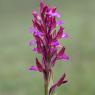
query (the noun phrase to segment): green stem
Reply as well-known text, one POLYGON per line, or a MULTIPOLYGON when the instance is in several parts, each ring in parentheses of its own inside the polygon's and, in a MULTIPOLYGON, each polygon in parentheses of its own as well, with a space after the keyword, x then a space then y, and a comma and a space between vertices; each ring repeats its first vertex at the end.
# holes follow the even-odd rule
MULTIPOLYGON (((49 86, 49 90, 50 88, 53 84, 53 71, 51 71, 50 79, 49 86)), ((58 95, 55 93, 51 94, 54 95, 58 95)))
POLYGON ((46 81, 45 84, 45 95, 49 95, 48 92, 48 81, 46 81))

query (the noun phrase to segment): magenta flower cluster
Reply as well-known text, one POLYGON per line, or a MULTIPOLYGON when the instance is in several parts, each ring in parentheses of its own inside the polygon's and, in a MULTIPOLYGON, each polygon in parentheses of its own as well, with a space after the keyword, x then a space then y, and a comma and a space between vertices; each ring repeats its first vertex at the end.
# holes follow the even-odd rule
POLYGON ((33 25, 32 29, 31 26, 29 30, 33 35, 34 39, 35 40, 31 40, 29 43, 30 46, 34 47, 33 50, 35 52, 41 55, 42 59, 41 63, 36 57, 36 66, 32 66, 28 69, 31 70, 32 70, 40 72, 44 75, 43 76, 45 84, 45 95, 51 95, 56 89, 58 87, 63 84, 67 82, 67 80, 65 80, 65 74, 62 75, 57 82, 55 82, 49 89, 50 78, 51 80, 53 68, 58 60, 60 60, 67 61, 69 58, 65 52, 65 47, 60 44, 59 40, 61 39, 65 40, 64 39, 68 38, 68 34, 64 32, 64 28, 63 28, 62 24, 64 24, 64 21, 60 20, 57 21, 56 19, 61 17, 59 13, 56 11, 56 7, 50 7, 47 5, 45 5, 44 1, 41 0, 40 3, 40 11, 39 15, 35 10, 32 12, 33 17, 34 17, 32 21, 33 25))

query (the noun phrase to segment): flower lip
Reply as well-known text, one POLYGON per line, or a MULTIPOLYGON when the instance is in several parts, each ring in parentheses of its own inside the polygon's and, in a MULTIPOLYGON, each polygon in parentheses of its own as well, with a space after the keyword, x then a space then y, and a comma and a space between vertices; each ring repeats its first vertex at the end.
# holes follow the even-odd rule
POLYGON ((29 69, 29 70, 38 71, 38 68, 35 66, 31 66, 29 69))

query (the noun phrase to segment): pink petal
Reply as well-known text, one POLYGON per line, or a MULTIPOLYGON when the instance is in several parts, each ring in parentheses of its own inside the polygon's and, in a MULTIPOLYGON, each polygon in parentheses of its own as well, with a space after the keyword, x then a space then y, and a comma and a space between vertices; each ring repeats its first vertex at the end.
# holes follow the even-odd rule
POLYGON ((56 25, 57 23, 57 26, 62 26, 60 25, 64 24, 64 21, 60 20, 61 21, 57 21, 56 25))
POLYGON ((37 13, 35 10, 32 12, 32 15, 36 18, 38 14, 37 13))
POLYGON ((62 37, 64 28, 61 26, 60 25, 60 29, 59 29, 57 34, 57 38, 61 38, 62 37))
POLYGON ((56 61, 57 55, 57 50, 55 50, 52 52, 51 63, 53 67, 56 61))
POLYGON ((70 37, 69 36, 67 33, 63 32, 62 38, 66 39, 70 37))
POLYGON ((34 29, 35 28, 29 27, 29 30, 27 30, 31 33, 33 33, 34 29))
POLYGON ((54 17, 56 17, 60 18, 61 17, 59 13, 57 12, 52 12, 52 10, 50 10, 49 13, 46 13, 54 17))
POLYGON ((62 57, 63 56, 65 51, 65 47, 64 47, 58 52, 57 56, 60 57, 62 57))
POLYGON ((30 40, 28 43, 30 47, 35 45, 36 43, 36 41, 34 40, 30 40))
POLYGON ((36 37, 37 34, 38 36, 42 36, 44 34, 41 32, 37 31, 34 33, 36 37))
POLYGON ((64 61, 68 61, 69 60, 69 56, 64 53, 62 57, 64 61))
POLYGON ((31 49, 35 52, 39 51, 36 49, 38 48, 36 48, 31 49))
POLYGON ((37 31, 38 30, 32 27, 29 27, 28 31, 30 32, 28 33, 33 33, 37 31))
POLYGON ((65 78, 65 74, 63 74, 59 80, 53 85, 51 87, 49 91, 49 95, 53 94, 54 92, 57 88, 58 87, 67 82, 68 81, 64 80, 65 78))
POLYGON ((40 72, 44 71, 43 70, 43 66, 42 65, 36 57, 36 64, 39 71, 40 72))
POLYGON ((59 80, 58 79, 57 86, 60 86, 63 82, 65 78, 66 75, 64 73, 59 80))
POLYGON ((59 44, 59 42, 57 41, 55 41, 51 43, 51 45, 56 46, 60 45, 59 44))
POLYGON ((59 13, 56 12, 51 14, 53 16, 55 16, 59 18, 61 17, 59 13))
POLYGON ((63 59, 65 61, 69 60, 69 55, 68 57, 65 53, 65 48, 63 47, 59 52, 57 55, 57 60, 63 59))
POLYGON ((44 0, 40 0, 40 10, 42 11, 45 5, 44 4, 44 0))
POLYGON ((37 66, 31 66, 29 69, 29 70, 38 71, 38 70, 37 66))
POLYGON ((57 85, 55 84, 52 86, 51 87, 49 91, 49 95, 53 94, 57 87, 57 85))

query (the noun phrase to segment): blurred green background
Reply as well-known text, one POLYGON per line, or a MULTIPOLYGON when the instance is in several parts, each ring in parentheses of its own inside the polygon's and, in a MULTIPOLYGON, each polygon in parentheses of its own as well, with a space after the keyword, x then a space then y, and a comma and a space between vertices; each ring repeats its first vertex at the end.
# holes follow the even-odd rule
MULTIPOLYGON (((43 81, 42 76, 40 73, 28 71, 29 66, 34 65, 35 63, 35 59, 34 61, 35 56, 40 56, 34 54, 31 49, 28 45, 27 42, 31 39, 31 35, 28 32, 28 28, 31 24, 32 17, 31 14, 32 11, 39 8, 39 0, 0 0, 0 95, 44 95, 43 81)), ((61 17, 65 22, 64 26, 67 33, 69 33, 70 37, 68 40, 62 41, 60 42, 67 47, 67 53, 69 54, 70 58, 69 62, 63 62, 61 61, 57 63, 54 69, 55 73, 55 81, 59 78, 61 74, 65 72, 67 75, 66 79, 67 78, 69 82, 65 85, 64 85, 57 89, 57 94, 60 95, 95 95, 95 0, 45 0, 47 1, 45 2, 51 6, 57 6, 57 8, 62 17, 61 17)))

